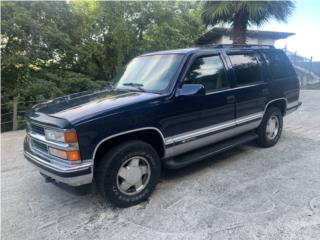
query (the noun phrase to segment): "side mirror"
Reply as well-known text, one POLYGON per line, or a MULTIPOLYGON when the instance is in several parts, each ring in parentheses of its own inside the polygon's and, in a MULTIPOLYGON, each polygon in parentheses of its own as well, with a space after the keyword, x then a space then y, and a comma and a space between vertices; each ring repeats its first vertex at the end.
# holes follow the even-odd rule
POLYGON ((200 95, 204 95, 205 93, 205 89, 203 85, 201 84, 183 84, 181 88, 177 90, 176 95, 177 96, 185 96, 200 95))

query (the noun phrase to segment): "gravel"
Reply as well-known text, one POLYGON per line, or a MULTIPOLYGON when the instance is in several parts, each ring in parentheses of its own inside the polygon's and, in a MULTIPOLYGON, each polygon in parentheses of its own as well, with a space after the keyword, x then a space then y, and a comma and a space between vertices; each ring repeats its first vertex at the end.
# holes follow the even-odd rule
POLYGON ((88 186, 76 189, 45 182, 34 167, 24 159, 22 145, 25 132, 19 131, 0 134, 2 142, 1 149, 1 235, 3 239, 137 239, 141 240, 146 239, 259 239, 320 239, 320 90, 303 90, 301 94, 302 106, 299 110, 285 118, 283 134, 278 144, 272 148, 262 149, 253 144, 244 145, 204 161, 179 170, 166 170, 149 201, 127 209, 113 208, 88 186))

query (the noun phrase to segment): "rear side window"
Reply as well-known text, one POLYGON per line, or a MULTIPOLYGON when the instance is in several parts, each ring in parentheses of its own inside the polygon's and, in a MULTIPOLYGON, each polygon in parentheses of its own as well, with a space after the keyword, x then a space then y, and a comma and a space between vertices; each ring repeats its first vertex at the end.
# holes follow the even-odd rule
POLYGON ((276 79, 289 77, 295 75, 295 72, 287 56, 280 50, 271 50, 267 51, 263 51, 264 56, 267 62, 267 66, 268 66, 271 77, 271 78, 276 79))
POLYGON ((205 88, 207 92, 209 92, 228 87, 227 79, 225 75, 224 66, 219 56, 209 56, 207 57, 200 57, 195 60, 191 66, 183 82, 186 84, 202 84, 205 88))
POLYGON ((252 53, 243 53, 239 54, 230 54, 229 57, 235 73, 238 85, 243 85, 250 84, 261 81, 261 76, 258 62, 254 54, 252 53))

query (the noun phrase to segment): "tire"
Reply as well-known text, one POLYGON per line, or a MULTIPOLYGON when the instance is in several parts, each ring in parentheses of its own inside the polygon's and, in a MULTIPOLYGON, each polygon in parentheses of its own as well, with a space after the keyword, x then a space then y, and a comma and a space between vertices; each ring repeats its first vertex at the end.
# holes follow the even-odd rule
POLYGON ((279 108, 275 107, 268 107, 264 115, 263 119, 257 131, 258 136, 257 143, 260 147, 264 147, 265 148, 274 146, 278 141, 281 135, 283 127, 283 117, 281 112, 279 108), (277 128, 278 129, 276 132, 272 131, 275 128, 272 126, 275 126, 278 124, 277 128), (270 123, 269 125, 272 125, 270 132, 270 128, 268 129, 268 122, 270 123), (277 124, 273 124, 276 122, 277 124))
POLYGON ((115 147, 104 155, 99 161, 100 164, 96 167, 96 183, 99 191, 103 197, 114 205, 123 208, 132 206, 147 200, 154 190, 158 181, 160 174, 160 160, 158 154, 151 145, 142 141, 134 140, 136 141, 129 141, 121 144, 115 147), (138 182, 130 187, 128 186, 137 181, 138 182))

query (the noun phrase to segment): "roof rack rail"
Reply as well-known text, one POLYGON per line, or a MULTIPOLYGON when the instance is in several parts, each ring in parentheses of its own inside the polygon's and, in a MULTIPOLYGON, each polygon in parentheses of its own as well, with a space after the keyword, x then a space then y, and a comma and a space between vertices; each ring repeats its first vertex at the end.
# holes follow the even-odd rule
POLYGON ((206 47, 223 48, 254 48, 268 48, 272 49, 276 48, 272 45, 267 45, 251 44, 209 44, 205 45, 200 45, 200 47, 206 47))

